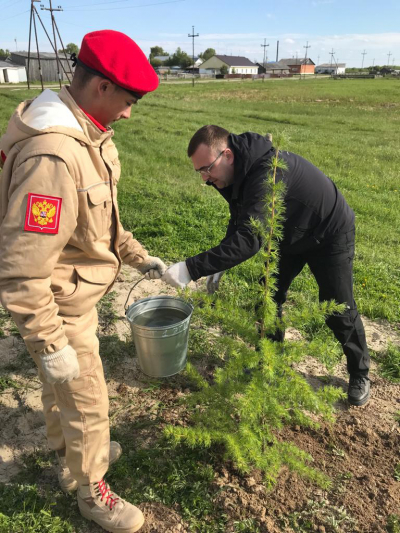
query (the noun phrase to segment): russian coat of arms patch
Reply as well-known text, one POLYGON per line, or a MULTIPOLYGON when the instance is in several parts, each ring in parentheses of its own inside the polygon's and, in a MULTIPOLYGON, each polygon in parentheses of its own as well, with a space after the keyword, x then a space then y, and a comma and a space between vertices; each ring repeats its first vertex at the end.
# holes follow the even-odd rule
POLYGON ((42 233, 58 234, 61 210, 62 198, 40 195, 28 193, 28 199, 26 213, 24 230, 42 233))

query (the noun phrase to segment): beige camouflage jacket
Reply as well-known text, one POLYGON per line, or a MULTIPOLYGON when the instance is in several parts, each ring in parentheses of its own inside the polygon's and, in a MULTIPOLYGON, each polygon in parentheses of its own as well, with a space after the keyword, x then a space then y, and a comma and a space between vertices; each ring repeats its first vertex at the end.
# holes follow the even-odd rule
POLYGON ((116 186, 120 176, 118 153, 112 140, 113 130, 100 131, 78 106, 65 86, 58 95, 46 89, 36 100, 21 103, 9 123, 7 131, 0 141, 2 171, 0 175, 0 299, 3 306, 10 311, 25 341, 33 351, 39 354, 61 350, 68 342, 63 327, 62 315, 79 316, 91 310, 103 295, 110 290, 119 272, 122 260, 135 268, 148 256, 143 247, 122 226, 119 219, 116 186))

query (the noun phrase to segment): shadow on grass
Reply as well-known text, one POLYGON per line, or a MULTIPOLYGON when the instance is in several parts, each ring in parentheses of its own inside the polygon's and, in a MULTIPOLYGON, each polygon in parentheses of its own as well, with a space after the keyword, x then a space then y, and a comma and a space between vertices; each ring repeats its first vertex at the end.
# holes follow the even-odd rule
MULTIPOLYGON (((214 501, 220 488, 213 485, 214 473, 221 461, 218 450, 192 450, 183 446, 174 449, 164 438, 156 438, 147 449, 143 444, 143 433, 150 428, 159 436, 161 429, 157 420, 143 418, 139 421, 125 422, 112 431, 112 439, 121 443, 124 453, 117 463, 111 467, 106 479, 120 496, 133 503, 140 506, 147 502, 164 505, 180 515, 186 522, 191 531, 206 533, 215 533, 225 531, 226 518, 219 514, 214 501)), ((83 533, 89 531, 101 531, 95 526, 90 526, 80 515, 75 494, 66 495, 60 491, 57 480, 53 453, 37 452, 25 457, 23 470, 9 484, 0 484, 0 533, 41 533, 45 531, 49 533, 83 533)))

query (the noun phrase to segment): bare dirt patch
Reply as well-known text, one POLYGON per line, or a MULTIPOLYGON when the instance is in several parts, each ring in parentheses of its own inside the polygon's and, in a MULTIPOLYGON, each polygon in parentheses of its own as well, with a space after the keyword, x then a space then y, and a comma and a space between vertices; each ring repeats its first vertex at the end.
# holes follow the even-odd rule
MULTIPOLYGON (((235 523, 253 518, 260 532, 270 533, 308 531, 355 533, 382 533, 386 531, 388 516, 400 514, 400 483, 395 478, 394 469, 400 462, 400 427, 397 414, 400 410, 400 385, 391 383, 379 376, 375 362, 371 370, 372 394, 370 402, 362 408, 349 407, 346 402, 339 402, 336 424, 315 430, 293 427, 283 429, 281 435, 312 455, 315 467, 327 473, 333 481, 333 488, 325 492, 285 469, 272 491, 267 491, 258 471, 246 476, 240 475, 231 464, 221 465, 210 488, 218 509, 228 517, 227 532, 235 530, 235 523)), ((2 422, 0 449, 0 482, 9 482, 20 468, 22 455, 46 448, 44 419, 41 410, 40 387, 35 368, 19 338, 7 335, 0 339, 0 374, 9 378, 0 392, 0 418, 2 422)), ((138 421, 185 424, 185 412, 177 401, 188 392, 185 379, 178 374, 148 395, 149 380, 141 371, 135 358, 128 354, 119 358, 117 366, 112 360, 103 360, 107 375, 113 375, 108 380, 111 424, 138 421)), ((125 318, 124 306, 129 290, 141 276, 131 269, 124 269, 113 289, 116 293, 113 305, 117 316, 117 322, 99 335, 114 335, 121 348, 130 336, 130 328, 125 318)), ((179 513, 179 509, 170 509, 159 503, 138 503, 147 517, 143 533, 164 533, 187 532, 188 528, 179 513)), ((329 383, 346 389, 348 377, 344 363, 339 364, 330 375, 318 361, 310 357, 301 362, 297 368, 316 388, 329 383)), ((369 346, 378 353, 385 350, 389 341, 400 344, 400 336, 388 324, 364 319, 369 346)), ((135 289, 130 300, 161 294, 175 294, 174 290, 159 281, 144 280, 135 289)), ((140 444, 148 448, 158 435, 150 423, 140 434, 140 444)), ((96 525, 86 525, 84 531, 93 532, 101 531, 96 525)), ((299 338, 299 333, 292 329, 289 337, 294 341, 299 338)))

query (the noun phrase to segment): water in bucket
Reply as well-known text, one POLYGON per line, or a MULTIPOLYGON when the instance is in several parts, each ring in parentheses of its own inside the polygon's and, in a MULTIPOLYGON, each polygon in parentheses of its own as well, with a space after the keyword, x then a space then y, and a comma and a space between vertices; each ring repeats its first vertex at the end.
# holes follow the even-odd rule
POLYGON ((133 321, 136 325, 140 326, 153 327, 161 327, 170 326, 179 323, 187 318, 187 314, 179 309, 169 308, 162 308, 158 309, 155 309, 144 312, 138 316, 134 317, 133 321))
POLYGON ((183 300, 170 296, 157 296, 142 299, 129 306, 126 313, 127 318, 130 324, 138 358, 139 366, 144 373, 152 377, 168 377, 180 372, 186 365, 190 319, 193 311, 193 306, 183 300))

